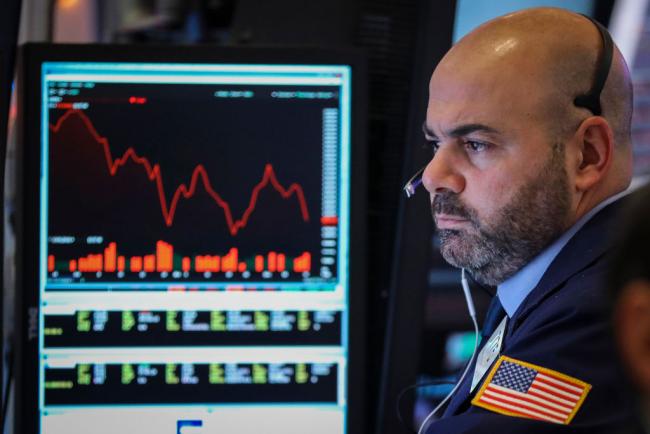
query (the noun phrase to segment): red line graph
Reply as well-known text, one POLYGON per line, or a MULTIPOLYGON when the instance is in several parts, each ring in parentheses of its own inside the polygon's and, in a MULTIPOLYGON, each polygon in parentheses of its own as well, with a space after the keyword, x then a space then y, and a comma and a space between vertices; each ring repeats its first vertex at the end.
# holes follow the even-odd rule
POLYGON ((169 203, 163 185, 163 179, 161 169, 158 164, 152 165, 147 158, 139 156, 133 148, 128 148, 121 157, 114 159, 111 153, 108 139, 100 135, 95 128, 91 120, 82 111, 73 109, 66 112, 54 125, 50 125, 50 130, 54 133, 58 133, 65 121, 73 115, 80 118, 97 143, 103 146, 104 154, 110 174, 115 176, 119 168, 125 165, 129 159, 143 166, 150 181, 155 182, 157 189, 163 218, 167 226, 172 226, 178 203, 181 198, 188 199, 195 194, 199 180, 203 185, 204 189, 223 210, 230 233, 233 237, 246 225, 255 208, 260 191, 270 184, 280 194, 283 199, 287 199, 295 194, 300 206, 302 217, 305 222, 309 221, 309 214, 302 187, 296 183, 291 184, 288 188, 284 188, 280 183, 271 164, 266 164, 261 181, 253 188, 249 204, 240 219, 236 220, 233 216, 229 205, 213 188, 206 170, 202 164, 196 165, 190 179, 189 187, 185 184, 180 184, 176 189, 169 203))

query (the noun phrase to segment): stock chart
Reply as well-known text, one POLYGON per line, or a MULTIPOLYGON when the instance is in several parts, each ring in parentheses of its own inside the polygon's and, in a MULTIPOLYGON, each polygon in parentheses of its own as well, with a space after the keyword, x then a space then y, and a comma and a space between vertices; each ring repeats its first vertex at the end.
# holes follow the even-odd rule
POLYGON ((336 279, 337 269, 336 150, 338 89, 323 87, 304 92, 267 86, 245 87, 240 86, 51 82, 48 89, 49 153, 48 277, 51 282, 154 281, 177 280, 184 281, 224 279, 270 282, 336 279), (313 153, 314 143, 331 149, 313 153))

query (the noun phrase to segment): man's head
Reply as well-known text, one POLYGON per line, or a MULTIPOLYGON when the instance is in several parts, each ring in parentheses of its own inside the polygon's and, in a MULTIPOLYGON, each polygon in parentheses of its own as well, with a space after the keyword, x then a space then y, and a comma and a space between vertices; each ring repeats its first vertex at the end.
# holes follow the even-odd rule
POLYGON ((650 186, 645 186, 642 191, 634 194, 633 200, 619 226, 623 233, 619 235, 618 251, 614 256, 608 284, 614 297, 614 326, 622 357, 628 368, 641 396, 646 419, 650 422, 650 252, 647 248, 650 244, 650 186))
POLYGON ((508 278, 599 202, 627 187, 631 176, 630 124, 632 96, 628 69, 619 51, 615 49, 611 68, 601 96, 602 116, 596 116, 588 110, 574 105, 575 97, 588 92, 593 84, 598 57, 602 50, 602 39, 594 23, 584 17, 561 9, 539 8, 526 10, 495 19, 479 27, 454 46, 437 66, 430 81, 428 110, 424 127, 426 139, 432 142, 435 154, 423 173, 423 182, 431 196, 432 208, 441 239, 443 256, 454 265, 468 269, 478 281, 495 286, 508 278))

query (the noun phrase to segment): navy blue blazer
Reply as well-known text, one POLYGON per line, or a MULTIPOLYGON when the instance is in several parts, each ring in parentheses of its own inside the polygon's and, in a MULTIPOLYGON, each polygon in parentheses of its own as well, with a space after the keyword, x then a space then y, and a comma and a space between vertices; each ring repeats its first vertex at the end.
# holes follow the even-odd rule
POLYGON ((443 418, 429 425, 426 434, 465 433, 575 433, 642 433, 641 427, 634 414, 634 400, 625 376, 619 363, 618 354, 611 329, 611 303, 604 286, 610 257, 613 253, 612 233, 617 215, 626 200, 621 199, 601 210, 572 238, 553 261, 536 287, 528 296, 508 323, 501 354, 562 373, 590 384, 592 388, 570 424, 564 425, 501 414, 470 404, 480 385, 470 397, 469 390, 473 371, 473 367, 446 409, 443 418))

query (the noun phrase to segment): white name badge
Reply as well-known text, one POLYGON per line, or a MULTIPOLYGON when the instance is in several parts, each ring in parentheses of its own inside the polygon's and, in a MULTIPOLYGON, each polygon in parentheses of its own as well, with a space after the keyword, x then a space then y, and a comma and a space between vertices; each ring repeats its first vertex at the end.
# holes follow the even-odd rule
POLYGON ((500 353, 506 328, 507 316, 505 316, 478 355, 473 377, 470 392, 471 394, 484 376, 485 374, 495 361, 500 353))

